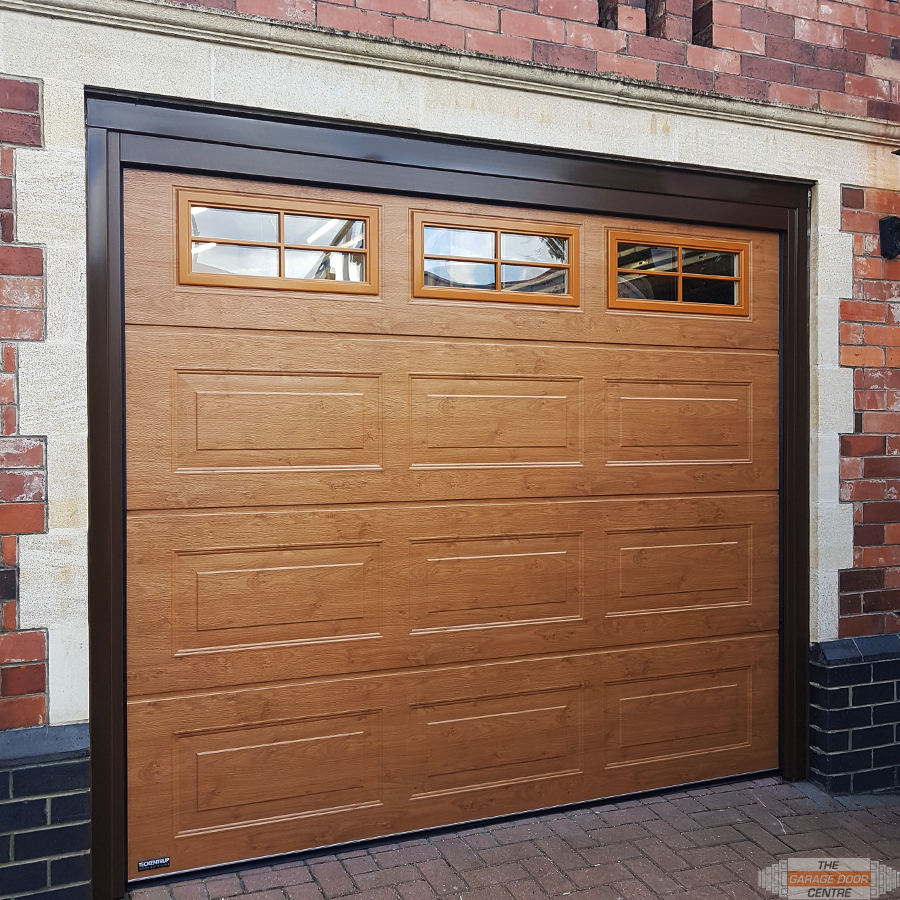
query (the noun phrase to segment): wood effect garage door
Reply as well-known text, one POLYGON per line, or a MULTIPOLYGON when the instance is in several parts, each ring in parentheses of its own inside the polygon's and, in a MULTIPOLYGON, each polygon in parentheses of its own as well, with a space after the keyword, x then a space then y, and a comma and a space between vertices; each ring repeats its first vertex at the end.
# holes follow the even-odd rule
POLYGON ((127 465, 128 876, 141 877, 141 861, 169 857, 174 871, 777 766, 778 557, 778 239, 776 235, 174 175, 130 170, 125 176, 127 465))

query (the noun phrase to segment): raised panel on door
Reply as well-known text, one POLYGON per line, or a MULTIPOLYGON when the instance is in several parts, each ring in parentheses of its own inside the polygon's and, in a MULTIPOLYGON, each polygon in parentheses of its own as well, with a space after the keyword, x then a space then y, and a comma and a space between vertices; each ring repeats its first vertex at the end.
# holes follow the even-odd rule
POLYGON ((135 170, 126 172, 125 261, 129 275, 126 296, 126 321, 135 324, 290 331, 380 333, 669 346, 774 349, 778 346, 779 238, 772 234, 686 225, 670 225, 556 211, 533 211, 458 202, 285 185, 274 186, 244 181, 135 170), (372 296, 337 294, 327 291, 276 291, 177 284, 176 190, 182 188, 239 192, 254 196, 368 204, 380 210, 380 292, 372 296), (411 281, 411 216, 416 210, 472 216, 489 222, 490 217, 577 226, 581 232, 579 264, 584 286, 580 306, 567 308, 501 303, 414 299, 411 281), (610 229, 686 235, 701 240, 729 239, 749 241, 752 260, 749 317, 735 317, 676 313, 647 313, 607 309, 607 234, 610 229))
POLYGON ((529 655, 773 630, 777 628, 777 495, 760 493, 648 499, 398 505, 132 516, 129 523, 129 693, 133 696, 356 672, 391 671, 465 660, 514 659, 529 655))
POLYGON ((778 362, 776 353, 710 350, 701 355, 679 349, 262 333, 131 327, 127 328, 128 454, 128 504, 131 509, 285 505, 417 500, 613 495, 777 489, 778 362))
POLYGON ((333 679, 133 702, 129 703, 129 873, 134 877, 138 860, 170 855, 173 871, 389 834, 741 772, 764 770, 776 765, 777 633, 752 637, 646 645, 629 650, 560 655, 516 662, 424 668, 386 676, 333 679))

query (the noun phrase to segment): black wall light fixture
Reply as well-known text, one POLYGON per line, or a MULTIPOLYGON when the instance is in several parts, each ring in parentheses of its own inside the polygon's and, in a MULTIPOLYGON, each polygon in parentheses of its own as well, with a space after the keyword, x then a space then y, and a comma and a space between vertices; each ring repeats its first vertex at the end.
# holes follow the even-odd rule
POLYGON ((900 217, 896 216, 888 216, 880 219, 879 223, 880 237, 880 250, 883 257, 890 259, 894 259, 900 256, 900 217))

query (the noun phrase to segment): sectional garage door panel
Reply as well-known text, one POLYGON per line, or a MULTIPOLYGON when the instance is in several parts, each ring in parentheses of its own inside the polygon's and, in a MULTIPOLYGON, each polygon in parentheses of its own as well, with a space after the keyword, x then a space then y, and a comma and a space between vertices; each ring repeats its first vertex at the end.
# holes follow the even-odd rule
POLYGON ((171 872, 774 767, 777 763, 779 510, 778 235, 602 217, 132 171, 125 178, 128 796, 129 877, 139 878, 138 862, 171 857, 171 872))
POLYGON ((451 499, 611 495, 777 489, 778 362, 776 353, 708 349, 701 355, 681 349, 266 333, 129 327, 127 331, 127 376, 130 389, 145 396, 128 416, 128 506, 134 509, 451 499))
POLYGON ((460 660, 485 660, 777 629, 777 495, 758 493, 645 499, 467 503, 132 516, 128 536, 132 607, 129 618, 130 692, 136 695, 295 679, 342 672, 391 671, 460 660))
POLYGON ((228 327, 289 331, 379 333, 633 344, 706 348, 778 349, 779 237, 769 233, 620 219, 555 211, 531 211, 486 205, 282 185, 274 186, 237 180, 203 178, 159 172, 125 172, 125 185, 131 203, 125 223, 125 260, 131 277, 125 321, 136 324, 228 327), (279 292, 226 288, 207 288, 177 283, 175 220, 178 189, 199 189, 206 191, 246 192, 248 196, 368 204, 380 210, 382 275, 379 293, 372 297, 339 297, 323 292, 279 292), (585 289, 580 307, 550 312, 542 306, 411 300, 410 250, 412 212, 423 211, 475 216, 489 222, 494 217, 575 225, 580 231, 582 279, 585 289), (707 316, 662 315, 654 316, 607 309, 606 241, 609 229, 666 232, 703 240, 749 240, 753 269, 749 318, 717 320, 707 316))
POLYGON ((129 749, 130 871, 139 859, 169 854, 174 869, 220 863, 224 844, 234 858, 247 858, 581 800, 591 797, 770 768, 778 763, 770 734, 776 729, 777 635, 547 657, 508 663, 411 670, 404 674, 318 681, 131 703, 129 725, 143 737, 129 749))

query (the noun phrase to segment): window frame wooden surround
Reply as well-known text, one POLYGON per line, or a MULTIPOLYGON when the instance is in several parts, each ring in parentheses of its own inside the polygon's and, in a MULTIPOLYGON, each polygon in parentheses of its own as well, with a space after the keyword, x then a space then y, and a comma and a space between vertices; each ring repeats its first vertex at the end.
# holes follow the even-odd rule
POLYGON ((749 317, 750 313, 750 243, 745 241, 711 240, 682 236, 677 233, 668 234, 610 229, 607 238, 608 309, 648 312, 665 312, 679 314, 749 317), (618 278, 622 272, 639 272, 646 274, 656 274, 677 279, 678 289, 678 301, 651 300, 632 298, 619 298, 618 293, 618 278), (630 269, 618 266, 618 247, 619 243, 627 243, 671 248, 677 251, 677 269, 673 272, 630 269), (733 277, 682 273, 683 253, 685 249, 718 251, 737 254, 737 275, 733 277), (684 278, 697 278, 736 282, 738 302, 734 305, 688 302, 682 300, 682 287, 684 278))
POLYGON ((179 189, 177 195, 178 283, 184 285, 270 289, 328 293, 375 295, 379 292, 379 208, 372 206, 310 200, 295 200, 267 194, 255 194, 179 189), (244 246, 277 248, 279 252, 279 277, 195 272, 192 268, 192 257, 191 208, 200 206, 231 210, 276 213, 279 218, 278 242, 269 242, 215 238, 217 242, 244 246), (364 244, 362 248, 345 249, 287 243, 285 239, 285 214, 360 220, 365 221, 364 244), (286 249, 358 254, 365 257, 365 280, 358 282, 321 279, 305 279, 289 278, 284 275, 286 249))
POLYGON ((576 307, 581 306, 581 226, 577 224, 547 223, 492 216, 458 215, 411 210, 413 298, 427 299, 576 307), (495 290, 457 287, 439 287, 425 284, 424 264, 425 260, 424 230, 426 226, 457 228, 495 233, 495 256, 491 258, 461 257, 426 254, 430 257, 465 262, 492 263, 495 268, 495 290), (541 265, 527 261, 502 259, 500 234, 520 234, 550 237, 565 237, 568 241, 567 263, 563 264, 551 263, 547 267, 567 270, 567 294, 532 293, 501 289, 501 265, 541 265))

